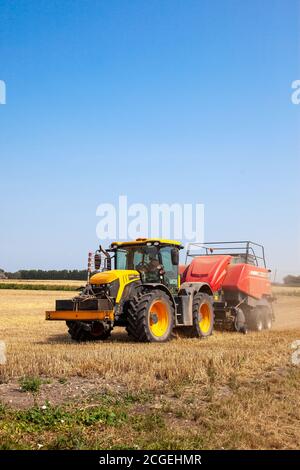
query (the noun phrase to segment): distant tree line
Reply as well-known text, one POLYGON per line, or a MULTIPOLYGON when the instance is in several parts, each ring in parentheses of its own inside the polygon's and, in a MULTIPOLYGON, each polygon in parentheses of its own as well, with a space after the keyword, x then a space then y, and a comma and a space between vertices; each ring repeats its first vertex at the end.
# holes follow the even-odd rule
POLYGON ((285 284, 291 286, 300 286, 300 276, 288 275, 283 279, 284 283, 285 284))
POLYGON ((0 269, 0 279, 6 279, 7 278, 6 274, 3 269, 0 269))
POLYGON ((20 270, 16 272, 5 272, 1 269, 0 271, 3 275, 3 278, 13 279, 36 280, 87 280, 87 270, 20 270))

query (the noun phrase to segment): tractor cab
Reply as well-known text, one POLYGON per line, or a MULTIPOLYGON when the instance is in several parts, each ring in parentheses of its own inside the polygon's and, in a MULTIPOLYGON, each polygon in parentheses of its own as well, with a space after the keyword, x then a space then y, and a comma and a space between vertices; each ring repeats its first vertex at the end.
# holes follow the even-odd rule
POLYGON ((179 260, 179 251, 182 247, 180 243, 166 240, 138 239, 134 242, 126 242, 122 243, 118 242, 112 243, 110 250, 113 254, 115 269, 125 271, 130 270, 134 270, 138 272, 141 278, 142 283, 161 283, 167 286, 174 293, 178 290, 179 286, 178 268, 179 260))

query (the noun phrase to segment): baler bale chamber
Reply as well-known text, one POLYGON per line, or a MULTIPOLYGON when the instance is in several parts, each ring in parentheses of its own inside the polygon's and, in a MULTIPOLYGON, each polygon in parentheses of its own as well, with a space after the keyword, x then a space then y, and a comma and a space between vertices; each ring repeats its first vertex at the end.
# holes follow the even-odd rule
POLYGON ((181 267, 181 282, 205 282, 209 284, 213 293, 214 302, 215 328, 220 329, 226 329, 239 331, 245 333, 249 330, 260 331, 264 329, 270 329, 275 318, 272 303, 274 299, 271 292, 271 283, 269 277, 270 270, 266 267, 265 251, 262 245, 249 241, 239 241, 235 242, 190 243, 187 250, 186 265, 181 267))

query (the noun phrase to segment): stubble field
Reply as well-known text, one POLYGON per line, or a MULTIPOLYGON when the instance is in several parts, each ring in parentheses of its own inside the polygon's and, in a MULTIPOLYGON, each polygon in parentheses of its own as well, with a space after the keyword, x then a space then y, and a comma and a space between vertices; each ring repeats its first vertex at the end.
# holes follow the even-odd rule
POLYGON ((213 336, 206 340, 176 338, 163 345, 132 343, 122 329, 116 329, 109 341, 75 345, 68 337, 65 324, 61 322, 45 322, 44 311, 53 308, 55 298, 67 298, 73 295, 69 292, 12 290, 0 290, 0 339, 6 342, 7 363, 0 366, 0 448, 31 448, 35 449, 86 448, 200 449, 207 448, 222 449, 237 448, 252 449, 300 448, 300 367, 291 363, 291 344, 300 338, 300 289, 275 288, 278 299, 275 305, 276 321, 273 331, 243 335, 225 332, 215 332, 213 336))

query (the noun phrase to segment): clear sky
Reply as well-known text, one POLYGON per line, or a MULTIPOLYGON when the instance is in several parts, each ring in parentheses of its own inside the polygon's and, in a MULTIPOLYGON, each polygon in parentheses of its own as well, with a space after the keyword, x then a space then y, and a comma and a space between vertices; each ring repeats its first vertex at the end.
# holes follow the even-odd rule
POLYGON ((0 0, 0 79, 7 83, 7 105, 0 105, 0 267, 10 271, 20 268, 82 268, 85 264, 87 251, 96 247, 96 207, 103 202, 117 202, 119 194, 127 194, 129 203, 205 203, 205 240, 251 239, 265 244, 269 263, 282 275, 288 272, 300 274, 299 209, 299 107, 291 103, 291 82, 300 78, 299 61, 300 2, 295 0, 208 1, 198 0, 0 0))

